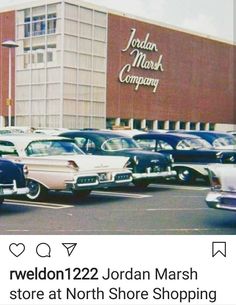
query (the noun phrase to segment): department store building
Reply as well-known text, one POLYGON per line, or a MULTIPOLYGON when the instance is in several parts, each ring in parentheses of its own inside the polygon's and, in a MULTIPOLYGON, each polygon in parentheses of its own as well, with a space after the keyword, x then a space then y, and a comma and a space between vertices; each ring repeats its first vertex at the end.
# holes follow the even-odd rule
MULTIPOLYGON (((12 122, 19 126, 82 128, 104 128, 116 125, 128 126, 132 128, 167 129, 211 129, 230 130, 236 127, 234 85, 235 53, 235 45, 232 43, 175 28, 128 15, 81 1, 71 0, 51 0, 46 1, 36 1, 1 10, 0 15, 0 42, 11 39, 17 42, 19 47, 12 49, 12 122)), ((8 51, 6 47, 0 47, 0 126, 7 125, 8 106, 6 102, 8 95, 8 51)))

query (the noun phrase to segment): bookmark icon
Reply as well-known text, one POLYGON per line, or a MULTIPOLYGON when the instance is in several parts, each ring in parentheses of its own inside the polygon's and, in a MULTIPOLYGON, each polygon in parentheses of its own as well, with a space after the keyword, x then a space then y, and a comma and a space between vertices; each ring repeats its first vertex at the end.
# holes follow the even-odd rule
POLYGON ((72 252, 73 252, 77 245, 77 243, 62 243, 62 245, 66 248, 68 256, 71 256, 72 252))

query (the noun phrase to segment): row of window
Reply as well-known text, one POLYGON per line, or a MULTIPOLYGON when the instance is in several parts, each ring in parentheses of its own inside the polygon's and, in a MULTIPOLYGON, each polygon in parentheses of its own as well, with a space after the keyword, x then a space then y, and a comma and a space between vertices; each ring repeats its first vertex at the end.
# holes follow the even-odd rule
MULTIPOLYGON (((180 130, 178 129, 185 130, 214 130, 215 128, 215 124, 211 123, 207 124, 208 123, 198 122, 193 122, 177 121, 179 122, 173 121, 167 121, 159 120, 156 122, 152 120, 143 120, 135 119, 131 121, 130 119, 120 119, 119 122, 119 126, 125 128, 130 127, 134 129, 144 129, 151 130, 155 129, 166 130, 164 129, 173 130, 180 130)), ((107 118, 106 123, 106 127, 110 129, 117 125, 117 120, 114 118, 107 118)))
POLYGON ((47 47, 46 51, 44 46, 37 47, 33 47, 31 51, 30 48, 24 48, 24 68, 26 68, 30 67, 31 64, 39 64, 47 62, 49 63, 52 62, 56 62, 56 45, 48 45, 48 49, 47 47))

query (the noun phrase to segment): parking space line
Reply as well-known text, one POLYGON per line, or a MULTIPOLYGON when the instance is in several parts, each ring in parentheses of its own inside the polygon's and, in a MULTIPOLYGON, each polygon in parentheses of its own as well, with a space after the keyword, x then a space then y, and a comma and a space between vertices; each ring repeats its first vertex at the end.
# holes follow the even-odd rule
MULTIPOLYGON (((209 190, 210 188, 211 187, 201 186, 203 187, 199 186, 189 186, 179 185, 163 184, 156 184, 155 186, 162 188, 174 189, 179 190, 189 190, 200 191, 209 190)), ((153 184, 152 186, 154 186, 153 184)))
POLYGON ((146 209, 146 211, 152 211, 150 212, 157 211, 189 211, 204 210, 209 210, 209 208, 207 207, 205 208, 154 208, 146 209))
POLYGON ((94 191, 93 190, 92 195, 101 196, 117 197, 128 198, 140 199, 145 198, 149 198, 154 196, 151 195, 146 195, 134 193, 126 193, 118 192, 102 191, 94 191))
POLYGON ((56 203, 38 202, 25 201, 17 200, 12 201, 8 200, 5 200, 6 203, 10 205, 30 206, 33 207, 39 208, 52 209, 62 209, 74 207, 74 205, 56 204, 56 203))

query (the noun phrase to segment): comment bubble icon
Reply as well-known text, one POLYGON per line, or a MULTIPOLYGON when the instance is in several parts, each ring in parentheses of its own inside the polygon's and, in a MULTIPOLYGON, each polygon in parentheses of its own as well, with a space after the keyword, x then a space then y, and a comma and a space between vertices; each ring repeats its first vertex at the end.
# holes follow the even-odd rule
POLYGON ((51 257, 51 247, 46 243, 42 243, 38 244, 36 248, 36 252, 38 256, 43 258, 47 257, 51 257))

